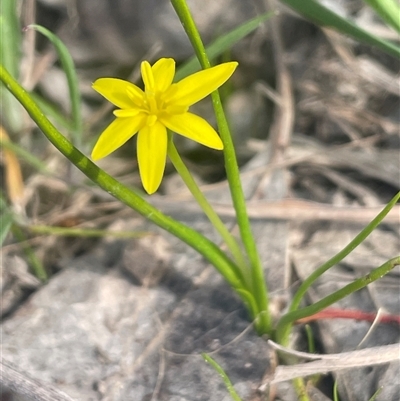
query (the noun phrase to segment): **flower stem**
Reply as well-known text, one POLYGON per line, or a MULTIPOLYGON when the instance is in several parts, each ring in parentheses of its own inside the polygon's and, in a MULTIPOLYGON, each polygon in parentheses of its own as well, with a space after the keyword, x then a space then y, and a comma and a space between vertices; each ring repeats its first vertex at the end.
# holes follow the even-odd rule
MULTIPOLYGON (((271 333, 271 318, 268 307, 269 300, 262 266, 248 217, 244 195, 240 179, 239 170, 231 134, 229 128, 222 106, 218 91, 214 91, 212 95, 213 104, 219 130, 224 147, 225 167, 235 210, 242 241, 251 264, 252 287, 254 295, 257 301, 259 312, 256 328, 260 334, 271 333)), ((198 59, 203 69, 209 68, 210 64, 203 44, 197 28, 187 5, 186 0, 170 0, 189 38, 196 53, 198 59)))
MULTIPOLYGON (((218 232, 228 247, 238 265, 242 269, 237 274, 238 276, 246 274, 246 263, 241 250, 237 242, 233 236, 229 231, 220 218, 211 206, 206 198, 198 186, 182 160, 174 144, 172 135, 169 132, 168 149, 168 155, 175 168, 199 205, 214 227, 218 232)), ((246 282, 246 277, 243 275, 244 286, 246 282)))

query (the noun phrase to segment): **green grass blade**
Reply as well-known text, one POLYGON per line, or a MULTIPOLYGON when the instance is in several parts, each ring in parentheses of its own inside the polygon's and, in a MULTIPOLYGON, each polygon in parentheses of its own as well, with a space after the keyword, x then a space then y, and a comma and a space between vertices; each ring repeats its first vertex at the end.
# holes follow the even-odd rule
POLYGON ((153 234, 151 232, 139 231, 114 231, 99 229, 77 228, 62 227, 41 225, 30 225, 25 227, 33 233, 38 234, 54 235, 59 236, 72 237, 95 238, 106 238, 104 237, 122 238, 126 239, 131 238, 139 238, 153 234))
POLYGON ((0 191, 0 212, 2 213, 6 210, 8 210, 8 205, 5 196, 1 190, 0 191))
POLYGON ((364 0, 364 2, 371 6, 380 17, 389 25, 393 27, 396 31, 400 33, 400 7, 399 3, 394 0, 364 0))
POLYGON ((21 44, 21 36, 16 11, 16 0, 1 0, 0 7, 0 52, 2 64, 6 67, 13 77, 18 78, 20 58, 21 54, 20 50, 21 44))
POLYGON ((12 227, 12 232, 16 239, 20 242, 30 267, 34 275, 42 282, 47 281, 48 275, 44 266, 41 261, 36 255, 33 249, 26 241, 26 237, 23 231, 20 226, 14 224, 12 227))
POLYGON ((376 390, 376 391, 368 401, 375 401, 380 393, 382 392, 383 388, 384 387, 381 387, 376 390))
POLYGON ((307 337, 308 351, 310 353, 315 353, 316 351, 315 341, 312 329, 310 325, 306 323, 305 327, 306 339, 307 337))
POLYGON ((19 146, 20 145, 15 144, 8 140, 0 140, 0 148, 5 147, 3 148, 9 149, 15 153, 20 158, 40 172, 44 174, 51 174, 46 165, 46 164, 26 150, 19 146))
MULTIPOLYGON (((4 65, 14 78, 18 79, 19 73, 19 67, 21 55, 21 37, 16 10, 17 4, 17 0, 0 0, 0 62, 4 65)), ((17 132, 22 128, 22 120, 21 115, 22 109, 18 103, 4 87, 1 83, 0 85, 0 110, 6 124, 12 131, 17 132)))
POLYGON ((169 132, 168 148, 167 155, 178 173, 209 220, 226 244, 231 252, 239 268, 238 273, 237 271, 238 276, 243 276, 243 285, 245 286, 247 278, 246 275, 246 271, 247 267, 246 262, 239 245, 234 237, 211 206, 205 196, 196 183, 180 156, 174 144, 172 135, 169 132))
MULTIPOLYGON (((211 44, 205 48, 209 59, 212 60, 219 56, 229 49, 235 44, 252 32, 263 22, 264 22, 270 18, 275 14, 273 12, 269 12, 256 17, 242 24, 226 34, 222 35, 211 44)), ((198 59, 194 56, 181 66, 179 68, 175 76, 175 82, 201 69, 198 59)))
POLYGON ((365 276, 355 280, 344 287, 313 304, 286 314, 281 318, 277 327, 277 331, 276 335, 277 339, 285 339, 284 335, 287 326, 295 321, 315 314, 344 298, 361 289, 373 282, 381 278, 392 270, 396 266, 400 265, 400 256, 398 256, 386 262, 365 276))
POLYGON ((3 212, 0 216, 0 246, 2 246, 6 238, 7 234, 11 231, 16 240, 21 244, 22 249, 26 256, 28 262, 34 274, 38 279, 42 281, 46 281, 48 277, 46 270, 39 258, 35 255, 34 251, 26 241, 26 237, 21 228, 21 227, 14 223, 14 216, 11 210, 8 206, 4 196, 0 192, 0 210, 3 212))
POLYGON ((231 397, 234 401, 242 401, 233 386, 232 383, 227 375, 221 366, 211 357, 207 354, 202 352, 202 356, 206 362, 210 364, 214 369, 221 377, 222 378, 227 389, 231 397))
POLYGON ((6 211, 1 215, 0 216, 0 246, 2 246, 11 228, 13 221, 13 217, 12 213, 6 211))
POLYGON ((338 387, 338 382, 339 381, 335 380, 333 388, 333 401, 341 401, 339 400, 338 387))
POLYGON ((75 67, 71 56, 68 50, 62 41, 54 34, 47 29, 37 24, 28 25, 28 28, 34 29, 42 34, 50 40, 50 41, 55 47, 61 62, 62 66, 67 78, 71 105, 73 126, 72 135, 73 143, 78 147, 80 147, 82 140, 82 125, 83 127, 81 112, 81 99, 75 67))
POLYGON ((314 0, 281 0, 281 2, 287 5, 306 18, 313 21, 319 25, 331 27, 342 33, 350 36, 357 40, 377 47, 383 51, 397 58, 400 58, 400 48, 394 44, 378 37, 366 31, 350 21, 338 15, 314 0))
MULTIPOLYGON (((319 267, 311 274, 306 278, 297 291, 294 296, 291 304, 289 308, 289 314, 295 311, 299 306, 304 296, 313 283, 324 273, 332 267, 340 262, 365 240, 382 221, 390 211, 400 198, 400 192, 398 192, 378 215, 342 250, 319 267)), ((282 345, 287 346, 290 332, 291 324, 290 322, 286 325, 282 323, 286 315, 279 321, 278 326, 285 326, 280 328, 281 336, 276 338, 277 342, 281 343, 282 345)))
POLYGON ((66 129, 72 132, 74 128, 74 126, 70 119, 65 117, 57 107, 36 93, 31 92, 30 95, 43 111, 45 115, 49 117, 58 127, 66 129))

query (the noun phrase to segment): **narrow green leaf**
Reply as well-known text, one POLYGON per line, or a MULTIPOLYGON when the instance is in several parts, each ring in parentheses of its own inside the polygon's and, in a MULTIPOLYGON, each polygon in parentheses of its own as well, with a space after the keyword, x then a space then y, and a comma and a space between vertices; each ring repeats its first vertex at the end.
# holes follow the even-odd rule
POLYGON ((20 49, 21 47, 21 39, 20 30, 17 17, 16 8, 17 4, 16 0, 1 0, 0 7, 0 47, 1 63, 6 67, 13 77, 18 78, 21 53, 20 49), (2 39, 6 37, 6 40, 2 39))
POLYGON ((61 113, 61 111, 56 108, 56 106, 49 102, 45 99, 36 93, 32 92, 31 91, 30 95, 43 111, 45 115, 49 117, 56 125, 69 131, 73 131, 74 127, 72 122, 61 113))
POLYGON ((33 249, 26 240, 27 239, 23 231, 20 226, 14 224, 12 227, 12 232, 16 239, 20 242, 30 267, 33 273, 39 280, 43 282, 48 279, 48 275, 44 266, 40 259, 36 255, 33 249))
POLYGON ((333 401, 341 401, 339 400, 338 387, 338 382, 339 381, 335 380, 333 388, 333 401))
MULTIPOLYGON (((8 70, 14 78, 18 79, 19 73, 19 67, 21 55, 21 38, 16 9, 17 5, 16 0, 0 0, 0 61, 8 70)), ((5 124, 14 132, 18 132, 22 127, 23 120, 21 117, 22 109, 18 103, 8 91, 0 83, 0 109, 5 124)))
POLYGON ((379 387, 376 391, 368 401, 375 401, 380 393, 382 392, 383 388, 384 387, 379 387))
POLYGON ((0 148, 3 147, 11 150, 22 159, 33 167, 37 170, 44 174, 51 174, 47 167, 46 164, 36 157, 29 152, 18 145, 11 142, 7 140, 0 141, 0 148))
POLYGON ((355 292, 363 288, 387 274, 396 266, 400 265, 400 256, 397 256, 378 267, 365 276, 355 280, 351 283, 318 301, 310 305, 286 314, 279 321, 277 328, 277 340, 281 341, 286 339, 284 335, 287 325, 301 319, 315 314, 355 292))
POLYGON ((211 223, 220 235, 231 252, 239 268, 237 273, 238 277, 242 276, 243 286, 246 287, 246 281, 248 278, 247 273, 247 265, 239 245, 236 240, 209 203, 207 199, 196 183, 188 169, 181 158, 173 142, 173 137, 170 132, 168 135, 168 156, 176 170, 211 223))
POLYGON ((394 44, 378 37, 366 31, 350 21, 338 15, 315 0, 281 0, 281 2, 289 6, 303 16, 319 25, 331 27, 342 33, 350 36, 359 41, 378 47, 383 51, 397 58, 400 58, 400 48, 394 44))
POLYGON ((316 352, 315 341, 312 329, 310 325, 308 324, 305 325, 306 339, 307 337, 308 351, 310 353, 314 353, 316 352))
POLYGON ((0 212, 3 213, 8 207, 8 205, 4 194, 0 189, 0 212))
POLYGON ((365 3, 369 4, 382 19, 389 25, 393 27, 396 31, 400 33, 400 7, 399 3, 394 0, 364 0, 365 3))
POLYGON ((8 212, 6 212, 1 215, 0 216, 0 246, 2 246, 11 228, 13 221, 13 217, 12 213, 8 212))
POLYGON ((289 313, 283 316, 278 323, 279 330, 280 332, 276 340, 282 345, 287 346, 289 339, 290 330, 293 320, 286 319, 287 315, 295 312, 298 308, 304 296, 313 283, 324 273, 332 267, 336 265, 341 261, 363 242, 382 221, 392 208, 400 199, 400 192, 398 192, 378 215, 342 250, 320 266, 304 280, 295 294, 289 308, 289 313))
MULTIPOLYGON (((226 34, 221 36, 208 46, 205 48, 209 59, 212 60, 219 56, 229 49, 235 44, 252 32, 263 22, 264 22, 270 18, 275 14, 273 12, 269 12, 256 17, 242 24, 226 34)), ((194 56, 185 63, 179 67, 175 76, 175 80, 178 81, 187 76, 201 69, 197 57, 194 56)))
POLYGON ((98 229, 59 227, 55 226, 35 225, 31 225, 26 227, 30 231, 36 234, 44 234, 60 236, 71 237, 75 237, 94 238, 98 237, 102 238, 106 237, 121 238, 139 238, 153 234, 151 232, 139 231, 114 231, 98 229))
POLYGON ((206 362, 210 364, 214 369, 221 377, 222 378, 227 389, 231 397, 234 401, 241 401, 241 399, 234 388, 229 378, 223 369, 212 357, 205 353, 202 353, 202 356, 206 362))
POLYGON ((81 112, 81 99, 79 89, 78 80, 73 60, 68 50, 62 41, 54 34, 42 26, 36 24, 28 25, 28 28, 34 29, 46 36, 55 47, 61 62, 62 66, 67 78, 72 112, 73 129, 72 132, 73 142, 76 146, 80 147, 82 139, 82 125, 83 127, 81 112))

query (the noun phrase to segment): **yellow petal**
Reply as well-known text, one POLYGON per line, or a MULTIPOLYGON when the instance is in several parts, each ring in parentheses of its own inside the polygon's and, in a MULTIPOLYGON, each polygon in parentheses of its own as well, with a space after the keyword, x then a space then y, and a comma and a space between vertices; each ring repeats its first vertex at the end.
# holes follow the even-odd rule
POLYGON ((118 109, 113 111, 113 114, 117 117, 125 118, 130 117, 135 117, 142 112, 142 110, 138 108, 133 108, 135 109, 118 109))
POLYGON ((167 149, 167 134, 165 126, 157 121, 151 126, 146 126, 141 129, 138 136, 137 149, 138 161, 140 174, 143 186, 147 193, 150 194, 154 193, 158 188, 161 182, 165 169, 167 149))
POLYGON ((153 74, 156 88, 157 91, 164 92, 172 83, 175 73, 175 63, 174 59, 170 58, 162 58, 156 62, 152 67, 153 74))
POLYGON ((145 87, 145 92, 153 92, 154 94, 155 88, 155 82, 153 72, 151 67, 148 61, 143 61, 141 64, 141 73, 142 77, 145 87))
POLYGON ((160 118, 160 120, 166 127, 175 132, 208 147, 219 150, 223 150, 223 143, 215 130, 206 120, 192 113, 185 113, 177 115, 171 115, 167 117, 160 118))
POLYGON ((185 105, 189 106, 197 102, 205 97, 215 90, 228 80, 235 70, 238 64, 237 62, 228 62, 216 66, 193 74, 183 79, 176 84, 172 85, 165 95, 165 102, 169 105, 185 105))
POLYGON ((94 90, 95 90, 112 103, 118 107, 123 109, 126 108, 133 108, 135 105, 140 108, 141 104, 133 102, 133 96, 128 94, 128 90, 136 95, 137 98, 143 101, 144 97, 143 91, 135 85, 127 81, 119 79, 113 78, 100 78, 95 81, 92 86, 94 90))
POLYGON ((121 146, 141 129, 145 124, 147 117, 146 113, 142 113, 133 118, 116 118, 105 130, 100 136, 92 152, 91 156, 93 160, 98 160, 108 155, 121 146))

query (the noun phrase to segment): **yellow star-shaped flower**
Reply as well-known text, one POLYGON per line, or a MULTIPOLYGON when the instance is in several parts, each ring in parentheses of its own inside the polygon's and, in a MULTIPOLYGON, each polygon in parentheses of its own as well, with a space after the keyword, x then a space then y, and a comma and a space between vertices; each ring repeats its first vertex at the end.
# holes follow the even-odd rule
POLYGON ((138 132, 137 153, 140 175, 145 190, 150 194, 154 193, 158 188, 161 182, 165 167, 167 151, 167 128, 208 147, 219 150, 223 149, 222 141, 212 126, 202 118, 187 111, 189 107, 204 98, 227 81, 237 67, 237 62, 224 63, 188 76, 177 83, 172 83, 175 73, 175 61, 170 58, 161 58, 152 66, 145 60, 141 65, 141 70, 145 91, 130 82, 113 78, 100 78, 94 82, 93 88, 120 109, 113 111, 117 118, 106 128, 99 138, 92 152, 92 159, 97 160, 107 156, 121 146, 134 135, 138 132))

